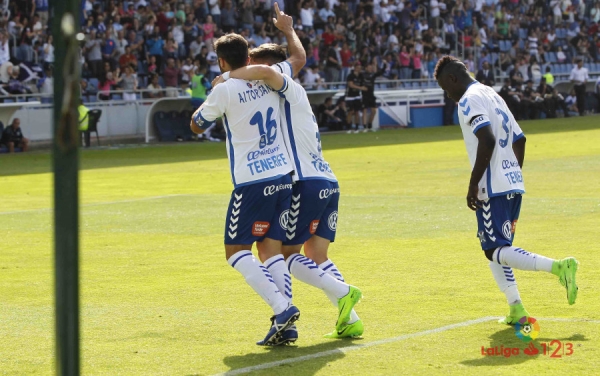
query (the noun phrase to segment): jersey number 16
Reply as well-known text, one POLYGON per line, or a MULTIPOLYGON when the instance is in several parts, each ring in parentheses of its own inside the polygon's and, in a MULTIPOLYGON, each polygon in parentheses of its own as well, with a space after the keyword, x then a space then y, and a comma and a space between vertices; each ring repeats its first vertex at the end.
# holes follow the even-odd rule
POLYGON ((273 144, 275 142, 277 133, 277 123, 272 117, 274 109, 270 106, 267 110, 266 122, 263 121, 263 114, 259 111, 254 114, 250 121, 250 125, 257 125, 259 130, 260 138, 260 142, 259 147, 262 149, 269 145, 273 144))

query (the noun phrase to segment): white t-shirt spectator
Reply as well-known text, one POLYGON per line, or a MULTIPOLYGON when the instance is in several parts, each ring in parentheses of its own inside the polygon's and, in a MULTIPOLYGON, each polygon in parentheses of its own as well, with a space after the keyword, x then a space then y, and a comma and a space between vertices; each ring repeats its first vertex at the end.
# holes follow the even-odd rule
POLYGON ((588 81, 589 80, 588 69, 584 67, 580 68, 576 66, 572 69, 570 76, 568 80, 575 81, 576 84, 580 84, 588 81))
POLYGON ((194 66, 191 64, 184 64, 181 68, 181 74, 182 72, 181 80, 184 81, 189 82, 190 80, 190 76, 186 73, 194 69, 194 66))
POLYGON ((430 3, 430 7, 431 17, 439 17, 440 15, 440 6, 438 0, 431 0, 430 3))
POLYGON ((1 65, 9 61, 10 59, 10 50, 8 40, 4 43, 5 44, 0 45, 0 65, 1 65))
POLYGON ((304 76, 303 81, 304 86, 305 85, 306 89, 315 89, 317 88, 315 84, 319 81, 320 77, 321 76, 317 73, 312 73, 312 69, 308 69, 304 76))
POLYGON ((53 45, 51 44, 45 43, 43 47, 44 52, 45 54, 44 61, 48 63, 54 63, 55 59, 55 57, 54 53, 55 49, 53 45))
POLYGON ((341 3, 337 0, 327 0, 328 5, 329 3, 330 9, 332 9, 333 10, 335 6, 340 4, 341 3))
POLYGON ((173 38, 177 44, 182 44, 184 43, 184 33, 181 25, 178 25, 172 28, 174 29, 172 30, 173 34, 173 38))
POLYGON ((385 6, 381 6, 380 9, 380 14, 381 20, 383 23, 387 23, 389 22, 391 17, 390 14, 390 10, 388 6, 387 5, 385 6))
POLYGON ((219 5, 219 0, 209 0, 210 12, 211 15, 220 15, 221 13, 219 5))
POLYGON ((308 27, 312 28, 313 27, 313 23, 314 9, 310 8, 308 9, 302 8, 300 12, 301 23, 303 27, 308 27))
POLYGON ((220 74, 221 72, 218 63, 218 59, 217 54, 213 51, 212 51, 207 54, 206 59, 209 64, 209 70, 210 72, 214 72, 220 74))
POLYGON ((117 51, 117 53, 116 57, 117 59, 122 55, 125 53, 125 48, 128 44, 127 40, 123 38, 124 39, 116 39, 115 42, 115 48, 117 51))
POLYGON ((481 43, 484 45, 487 45, 488 43, 488 39, 486 31, 484 28, 480 28, 479 31, 481 43))

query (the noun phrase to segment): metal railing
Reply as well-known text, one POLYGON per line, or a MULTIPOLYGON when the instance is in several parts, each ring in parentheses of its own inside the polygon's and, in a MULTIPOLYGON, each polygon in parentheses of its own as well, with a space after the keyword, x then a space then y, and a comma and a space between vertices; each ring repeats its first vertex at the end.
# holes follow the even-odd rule
POLYGON ((109 100, 120 101, 132 101, 124 99, 124 94, 136 94, 136 100, 147 100, 160 99, 158 98, 145 98, 143 94, 148 93, 156 94, 157 92, 164 93, 163 97, 177 97, 186 96, 181 88, 171 87, 165 87, 167 88, 153 89, 147 89, 125 90, 113 90, 103 91, 99 89, 95 96, 97 100, 105 100, 100 96, 108 96, 109 100), (114 99, 116 95, 121 97, 120 98, 114 99), (170 93, 172 95, 167 95, 170 93))

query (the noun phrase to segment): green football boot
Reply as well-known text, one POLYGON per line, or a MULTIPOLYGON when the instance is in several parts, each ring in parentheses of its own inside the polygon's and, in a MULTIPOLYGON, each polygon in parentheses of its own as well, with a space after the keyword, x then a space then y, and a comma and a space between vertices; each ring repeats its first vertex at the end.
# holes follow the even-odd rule
POLYGON ((579 263, 574 257, 569 257, 564 259, 560 260, 554 262, 552 266, 552 273, 560 278, 559 279, 562 286, 566 287, 568 303, 572 306, 575 302, 577 297, 578 289, 576 282, 576 273, 578 269, 579 263))
POLYGON ((336 324, 336 329, 339 333, 343 330, 350 318, 350 315, 353 308, 360 300, 362 296, 362 292, 358 288, 353 286, 349 286, 349 292, 343 297, 338 300, 338 307, 339 313, 338 318, 336 324))
POLYGON ((517 303, 519 304, 510 305, 510 310, 509 315, 497 321, 501 324, 511 325, 515 325, 523 316, 530 317, 529 313, 527 311, 524 307, 522 303, 517 303))
POLYGON ((324 335, 324 338, 340 339, 343 338, 360 338, 364 331, 364 327, 361 319, 351 324, 344 326, 342 330, 338 331, 337 329, 330 333, 324 335))

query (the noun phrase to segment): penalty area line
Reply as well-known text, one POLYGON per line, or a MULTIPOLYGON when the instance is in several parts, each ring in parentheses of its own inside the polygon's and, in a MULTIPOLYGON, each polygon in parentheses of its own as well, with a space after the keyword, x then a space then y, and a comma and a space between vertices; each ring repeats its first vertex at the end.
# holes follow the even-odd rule
POLYGON ((236 369, 214 375, 215 376, 229 376, 238 375, 260 370, 268 369, 283 365, 290 364, 327 356, 338 354, 343 354, 348 352, 402 341, 418 337, 439 333, 458 328, 470 326, 498 319, 495 317, 487 316, 481 318, 448 325, 432 329, 374 341, 363 344, 354 345, 307 355, 271 362, 243 368, 236 369))

